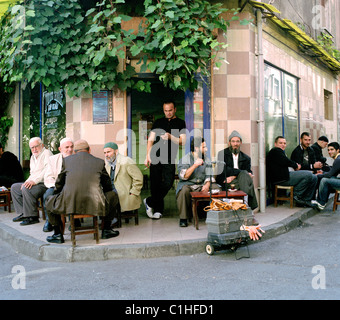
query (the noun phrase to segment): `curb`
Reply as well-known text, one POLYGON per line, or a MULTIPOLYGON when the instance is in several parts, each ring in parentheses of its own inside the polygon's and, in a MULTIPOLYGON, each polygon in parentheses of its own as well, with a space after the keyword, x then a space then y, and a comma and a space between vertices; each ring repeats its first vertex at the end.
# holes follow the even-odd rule
MULTIPOLYGON (((23 234, 16 230, 0 222, 0 238, 10 244, 15 251, 41 261, 71 262, 88 261, 96 261, 127 258, 128 259, 139 259, 165 257, 197 254, 205 252, 206 238, 202 239, 162 242, 147 244, 129 244, 119 245, 72 247, 72 245, 65 245, 51 244, 44 242, 23 234)), ((305 208, 288 217, 277 223, 262 228, 266 232, 261 239, 263 241, 280 235, 302 225, 305 220, 318 213, 313 208, 305 208)), ((257 242, 249 242, 252 244, 257 242)))

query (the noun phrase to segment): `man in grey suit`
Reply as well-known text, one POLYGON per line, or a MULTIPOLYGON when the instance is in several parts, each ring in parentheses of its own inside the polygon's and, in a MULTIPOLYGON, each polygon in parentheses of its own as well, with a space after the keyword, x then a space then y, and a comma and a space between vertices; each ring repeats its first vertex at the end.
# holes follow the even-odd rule
POLYGON ((86 214, 100 216, 104 216, 104 227, 102 231, 102 239, 108 239, 119 235, 119 232, 111 229, 111 225, 118 200, 117 195, 113 192, 110 178, 106 171, 104 160, 95 157, 90 154, 90 148, 88 144, 85 140, 79 140, 74 143, 74 150, 75 154, 63 159, 63 163, 61 171, 56 181, 54 194, 46 199, 46 207, 50 223, 54 226, 54 234, 46 239, 48 242, 57 243, 63 243, 64 241, 61 231, 61 219, 60 214, 86 214))

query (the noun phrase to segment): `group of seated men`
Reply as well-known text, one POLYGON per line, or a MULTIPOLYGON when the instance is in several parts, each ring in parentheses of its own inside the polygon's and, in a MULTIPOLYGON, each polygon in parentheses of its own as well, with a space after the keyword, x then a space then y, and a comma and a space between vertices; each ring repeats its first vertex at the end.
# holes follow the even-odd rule
MULTIPOLYGON (((44 206, 47 213, 46 222, 43 228, 44 232, 55 231, 52 236, 47 237, 48 242, 63 243, 61 214, 70 213, 88 214, 102 216, 103 222, 102 238, 106 239, 118 236, 119 232, 112 229, 117 219, 118 210, 123 212, 138 209, 141 203, 140 193, 143 185, 143 175, 133 160, 119 153, 117 144, 113 142, 106 143, 103 149, 106 162, 90 154, 91 150, 86 140, 79 140, 74 143, 70 138, 60 140, 59 153, 55 155, 45 148, 40 137, 35 137, 28 142, 32 153, 30 164, 30 174, 26 181, 13 183, 10 188, 15 210, 19 215, 12 220, 24 226, 39 222, 37 199, 43 197, 44 206)), ((310 135, 305 131, 301 136, 299 145, 293 151, 290 160, 285 153, 286 139, 282 136, 276 137, 274 147, 269 152, 266 159, 267 175, 272 185, 294 186, 294 199, 298 205, 312 207, 323 210, 331 192, 340 187, 340 179, 335 178, 340 172, 340 148, 337 142, 328 143, 328 139, 323 135, 312 147, 310 135), (334 159, 333 167, 328 166, 321 152, 328 145, 329 156, 334 159)), ((236 130, 229 135, 228 147, 218 153, 216 171, 211 170, 212 164, 207 157, 207 147, 203 137, 196 137, 191 140, 189 153, 180 160, 177 168, 179 179, 176 191, 176 197, 181 227, 186 227, 190 216, 192 191, 227 190, 232 186, 246 193, 249 207, 254 210, 258 207, 251 168, 251 158, 240 150, 242 143, 242 137, 236 130)))
POLYGON ((274 147, 269 152, 266 158, 267 176, 271 185, 294 186, 294 200, 298 206, 304 206, 316 208, 319 210, 323 210, 331 192, 340 188, 340 179, 336 178, 340 171, 340 160, 339 156, 340 150, 339 143, 335 142, 328 143, 328 138, 324 136, 319 137, 318 141, 311 145, 311 138, 309 132, 303 132, 300 137, 300 143, 293 151, 289 159, 285 152, 287 143, 285 138, 281 136, 276 137, 274 147), (327 160, 322 154, 322 149, 327 147, 330 158, 335 159, 331 168, 326 162, 327 160))
POLYGON ((123 212, 138 209, 141 202, 140 193, 143 183, 143 176, 136 164, 131 158, 119 154, 117 144, 113 142, 106 143, 103 150, 106 161, 93 156, 86 140, 79 140, 73 143, 71 139, 65 138, 60 141, 59 153, 55 155, 45 148, 40 137, 34 137, 28 142, 32 153, 30 160, 30 174, 26 181, 12 184, 11 193, 15 210, 19 215, 12 220, 23 226, 39 223, 39 215, 37 207, 37 199, 44 197, 44 206, 47 213, 46 222, 43 229, 44 232, 54 231, 53 236, 48 236, 46 240, 53 243, 63 243, 64 239, 62 231, 62 225, 61 214, 87 214, 101 216, 103 220, 102 239, 108 239, 119 235, 119 231, 111 229, 117 220, 118 209, 123 212))

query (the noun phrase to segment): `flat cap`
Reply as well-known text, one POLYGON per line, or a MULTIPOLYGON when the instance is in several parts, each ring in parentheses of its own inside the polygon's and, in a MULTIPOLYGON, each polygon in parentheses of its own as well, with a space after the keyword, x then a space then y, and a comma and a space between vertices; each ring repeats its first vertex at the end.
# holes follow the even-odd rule
POLYGON ((86 140, 80 139, 81 140, 77 140, 74 144, 74 149, 75 151, 80 150, 81 150, 89 148, 89 145, 86 140))

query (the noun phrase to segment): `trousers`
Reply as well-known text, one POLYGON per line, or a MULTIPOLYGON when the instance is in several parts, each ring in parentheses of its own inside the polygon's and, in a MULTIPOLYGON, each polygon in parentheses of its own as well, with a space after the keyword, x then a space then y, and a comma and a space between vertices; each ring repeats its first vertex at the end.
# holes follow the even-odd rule
POLYGON ((289 180, 284 182, 280 183, 280 185, 287 186, 294 186, 294 197, 296 197, 300 200, 309 201, 313 198, 316 191, 316 187, 318 182, 318 178, 311 171, 305 170, 300 170, 294 171, 289 172, 289 180))
POLYGON ((167 194, 173 185, 175 177, 175 171, 176 169, 175 164, 163 164, 160 163, 156 164, 151 164, 150 169, 150 186, 151 196, 146 199, 147 204, 153 209, 154 213, 156 212, 163 213, 164 209, 164 199, 167 194))
POLYGON ((36 203, 38 198, 42 197, 47 189, 43 183, 36 184, 29 189, 22 187, 23 183, 16 183, 11 186, 11 195, 15 209, 15 210, 18 215, 23 214, 24 217, 38 217, 39 214, 36 203))
POLYGON ((340 190, 340 179, 335 177, 331 177, 333 178, 322 178, 319 185, 317 201, 322 205, 324 205, 327 203, 330 193, 335 192, 334 190, 340 190))
MULTIPOLYGON (((256 197, 255 190, 253 182, 253 179, 246 170, 242 170, 238 175, 231 183, 231 184, 235 184, 235 188, 247 193, 248 197, 248 203, 249 207, 253 210, 257 208, 258 207, 258 203, 256 197)), ((230 189, 230 184, 226 184, 226 190, 230 189)))

